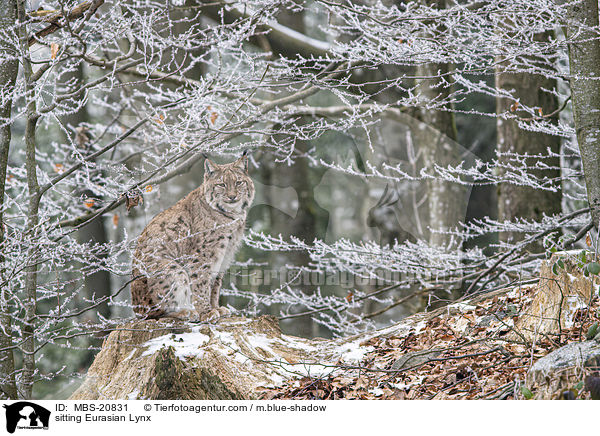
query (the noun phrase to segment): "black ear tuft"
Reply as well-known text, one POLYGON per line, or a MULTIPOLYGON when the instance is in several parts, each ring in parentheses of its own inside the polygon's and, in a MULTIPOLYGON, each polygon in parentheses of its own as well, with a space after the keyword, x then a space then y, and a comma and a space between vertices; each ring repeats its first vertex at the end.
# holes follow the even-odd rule
POLYGON ((206 157, 204 164, 205 177, 206 176, 210 176, 215 171, 216 167, 216 165, 211 161, 207 158, 206 157))
POLYGON ((248 170, 248 158, 247 156, 249 152, 248 150, 245 150, 240 158, 236 161, 235 160, 235 165, 239 168, 247 172, 248 170))

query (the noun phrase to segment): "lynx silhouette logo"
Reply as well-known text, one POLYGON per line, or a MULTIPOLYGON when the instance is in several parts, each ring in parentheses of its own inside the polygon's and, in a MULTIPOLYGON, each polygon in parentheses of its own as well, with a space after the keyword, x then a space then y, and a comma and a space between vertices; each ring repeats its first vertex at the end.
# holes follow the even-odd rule
POLYGON ((48 429, 51 412, 43 407, 31 402, 22 401, 7 405, 2 405, 6 410, 6 426, 8 433, 14 433, 16 428, 23 429, 48 429))

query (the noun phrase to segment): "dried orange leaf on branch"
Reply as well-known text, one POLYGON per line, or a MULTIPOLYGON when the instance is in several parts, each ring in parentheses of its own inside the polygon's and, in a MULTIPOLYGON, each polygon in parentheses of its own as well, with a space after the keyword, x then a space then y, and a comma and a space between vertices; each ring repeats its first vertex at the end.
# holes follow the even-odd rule
POLYGON ((51 53, 51 59, 55 59, 56 58, 60 47, 59 45, 55 43, 51 43, 50 45, 51 53))
POLYGON ((138 206, 139 204, 143 204, 143 198, 141 194, 136 192, 137 193, 129 193, 125 194, 125 203, 127 211, 129 212, 131 208, 138 206))

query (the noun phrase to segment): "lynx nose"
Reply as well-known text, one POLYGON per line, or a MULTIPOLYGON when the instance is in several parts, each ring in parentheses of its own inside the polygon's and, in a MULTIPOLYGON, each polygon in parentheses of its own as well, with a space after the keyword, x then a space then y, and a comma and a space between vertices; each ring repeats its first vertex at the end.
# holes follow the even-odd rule
POLYGON ((227 196, 227 201, 230 202, 235 202, 237 199, 237 195, 227 195, 226 198, 227 196))

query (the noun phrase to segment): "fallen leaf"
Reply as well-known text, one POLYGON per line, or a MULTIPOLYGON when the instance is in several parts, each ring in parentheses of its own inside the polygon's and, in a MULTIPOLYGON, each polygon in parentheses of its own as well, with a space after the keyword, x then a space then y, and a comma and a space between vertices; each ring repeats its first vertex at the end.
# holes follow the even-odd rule
POLYGON ((355 387, 357 389, 362 389, 367 388, 369 383, 367 378, 362 376, 356 380, 355 387))
POLYGON ((213 124, 214 125, 218 117, 218 113, 214 112, 213 111, 210 118, 211 124, 213 124))
POLYGON ((592 241, 590 236, 589 233, 588 233, 585 240, 587 245, 589 246, 587 247, 591 247, 592 245, 592 241))
POLYGON ((519 105, 519 102, 515 101, 510 107, 510 111, 513 112, 514 112, 518 109, 519 105))
POLYGON ((112 222, 115 229, 118 225, 119 221, 119 216, 118 214, 114 214, 112 218, 112 222))
POLYGON ((55 172, 60 174, 61 173, 64 171, 64 165, 59 163, 54 165, 54 170, 55 172))
POLYGON ((152 191, 153 187, 152 185, 147 185, 145 188, 145 192, 150 193, 152 191))
POLYGON ((284 358, 287 362, 291 364, 294 364, 299 363, 297 361, 292 358, 288 356, 284 356, 284 358))

